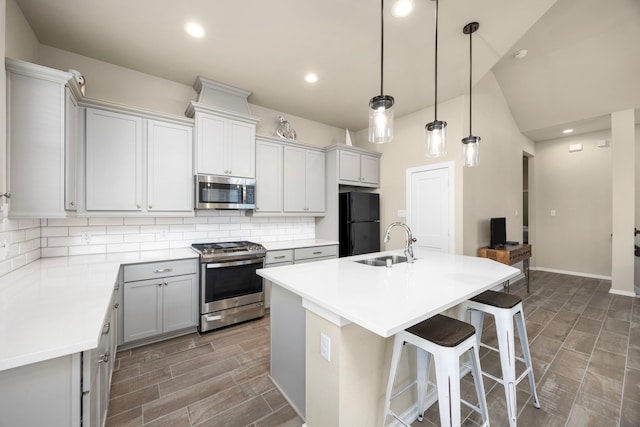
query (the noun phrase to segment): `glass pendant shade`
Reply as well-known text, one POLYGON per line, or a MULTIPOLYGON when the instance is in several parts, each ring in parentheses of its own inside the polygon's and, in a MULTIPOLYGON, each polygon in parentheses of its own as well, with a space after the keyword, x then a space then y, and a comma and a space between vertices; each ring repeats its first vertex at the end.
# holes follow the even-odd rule
POLYGON ((440 157, 446 154, 447 150, 446 143, 446 130, 447 122, 435 120, 429 123, 425 126, 426 134, 425 142, 426 146, 426 156, 432 158, 440 157))
POLYGON ((463 166, 468 167, 473 167, 479 165, 479 151, 481 138, 476 136, 470 136, 462 139, 463 147, 463 166))
POLYGON ((391 142, 393 138, 394 100, 393 96, 383 95, 372 97, 369 104, 369 135, 368 140, 370 143, 379 144, 391 142))

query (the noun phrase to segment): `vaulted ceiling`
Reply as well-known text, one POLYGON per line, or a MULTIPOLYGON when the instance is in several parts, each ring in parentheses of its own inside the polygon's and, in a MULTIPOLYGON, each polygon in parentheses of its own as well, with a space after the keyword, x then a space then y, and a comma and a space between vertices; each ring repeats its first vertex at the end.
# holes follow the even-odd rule
MULTIPOLYGON (((380 2, 376 0, 191 0, 184 2, 172 0, 16 0, 40 43, 189 85, 200 75, 251 91, 249 102, 335 126, 357 130, 367 127, 368 100, 380 92, 380 2), (200 22, 207 34, 202 40, 189 37, 183 30, 188 20, 200 22), (318 73, 319 81, 311 85, 302 80, 307 71, 318 73)), ((461 32, 464 25, 474 20, 481 24, 474 36, 474 83, 493 69, 521 131, 535 140, 550 139, 565 125, 587 130, 608 127, 608 112, 640 107, 640 1, 636 0, 482 0, 439 0, 438 96, 440 101, 468 93, 468 37, 461 32), (529 51, 525 58, 517 61, 513 55, 522 48, 529 51)), ((395 18, 389 11, 392 0, 385 1, 385 42, 384 92, 396 98, 396 117, 434 105, 434 0, 417 0, 414 13, 404 18, 395 18)))

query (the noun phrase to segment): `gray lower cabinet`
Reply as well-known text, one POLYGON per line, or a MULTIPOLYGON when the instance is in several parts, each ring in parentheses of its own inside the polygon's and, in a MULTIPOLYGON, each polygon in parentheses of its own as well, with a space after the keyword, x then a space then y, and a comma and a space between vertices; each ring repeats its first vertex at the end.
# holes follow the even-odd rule
POLYGON ((124 266, 123 317, 123 343, 127 344, 135 341, 147 342, 156 338, 193 330, 197 324, 198 298, 197 259, 180 260, 131 265, 124 266))
MULTIPOLYGON (((269 285, 271 330, 271 379, 284 394, 289 397, 289 402, 297 413, 304 419, 305 415, 305 344, 306 316, 301 297, 283 288, 265 280, 265 288, 269 285)), ((281 265, 288 263, 296 264, 317 261, 338 257, 338 245, 328 245, 267 252, 267 258, 266 267, 281 265)))
POLYGON ((101 427, 105 425, 109 399, 111 376, 115 359, 116 345, 118 298, 118 289, 116 289, 105 317, 98 347, 94 349, 43 361, 0 372, 0 426, 46 427, 101 427))

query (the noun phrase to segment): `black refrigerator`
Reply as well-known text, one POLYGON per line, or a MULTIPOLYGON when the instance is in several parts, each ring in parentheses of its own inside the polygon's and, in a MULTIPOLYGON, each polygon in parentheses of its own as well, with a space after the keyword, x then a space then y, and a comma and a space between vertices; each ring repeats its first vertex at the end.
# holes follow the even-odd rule
POLYGON ((339 253, 340 257, 376 252, 380 252, 380 224, 379 201, 379 194, 375 193, 353 192, 345 192, 339 194, 339 253))

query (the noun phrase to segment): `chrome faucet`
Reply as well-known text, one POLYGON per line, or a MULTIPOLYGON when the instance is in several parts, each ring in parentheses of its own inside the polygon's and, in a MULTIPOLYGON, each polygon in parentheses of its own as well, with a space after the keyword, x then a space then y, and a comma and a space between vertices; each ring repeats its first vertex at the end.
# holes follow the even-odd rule
POLYGON ((414 263, 414 258, 412 246, 412 243, 418 240, 412 236, 411 229, 405 224, 401 222, 394 222, 389 225, 386 230, 384 240, 385 243, 389 242, 390 238, 390 232, 393 227, 398 226, 402 227, 405 231, 407 236, 406 242, 406 246, 404 252, 408 263, 414 263))

